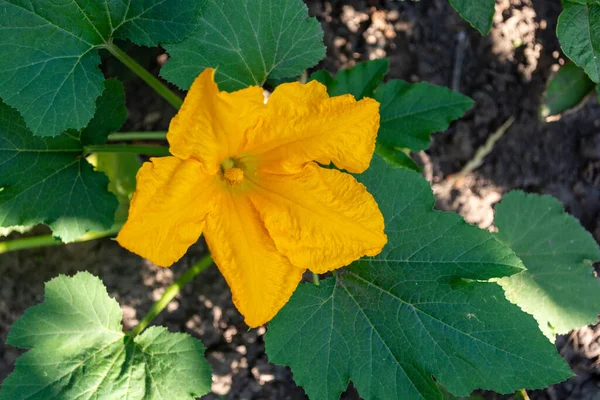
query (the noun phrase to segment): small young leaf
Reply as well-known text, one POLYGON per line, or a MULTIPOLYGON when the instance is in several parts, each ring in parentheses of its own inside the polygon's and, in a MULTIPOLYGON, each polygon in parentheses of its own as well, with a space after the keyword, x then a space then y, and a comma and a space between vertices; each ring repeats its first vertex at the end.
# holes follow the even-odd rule
POLYGON ((90 231, 103 231, 113 226, 117 200, 107 189, 108 181, 105 175, 94 171, 92 167, 83 157, 83 145, 102 143, 110 132, 119 128, 126 118, 123 87, 116 79, 105 80, 105 90, 96 103, 98 112, 82 132, 68 131, 54 138, 35 137, 26 127, 22 117, 16 111, 0 101, 0 167, 0 222, 1 227, 42 223, 48 224, 55 235, 65 242, 70 242, 90 231))
POLYGON ((420 167, 414 162, 408 154, 401 150, 379 144, 377 143, 375 153, 387 162, 390 166, 394 168, 399 167, 407 168, 419 172, 421 171, 420 167))
POLYGON ((557 34, 562 48, 566 56, 570 58, 574 63, 583 68, 593 81, 599 83, 600 81, 600 5, 596 2, 589 2, 589 4, 580 4, 564 1, 563 6, 564 10, 559 16, 557 28, 557 34))
POLYGON ((351 379, 364 399, 442 399, 433 377, 452 393, 463 397, 478 387, 508 393, 520 388, 540 388, 570 377, 570 371, 551 343, 539 332, 535 320, 505 299, 501 288, 493 282, 482 282, 492 277, 505 276, 522 271, 522 263, 511 250, 499 242, 489 233, 467 224, 457 215, 432 210, 434 199, 428 183, 414 171, 390 168, 376 155, 370 168, 357 178, 366 185, 377 201, 385 218, 389 242, 379 256, 359 260, 318 286, 307 284, 300 286, 287 304, 271 322, 266 338, 266 348, 270 361, 291 366, 296 381, 312 399, 337 400, 351 379))
POLYGON ((14 346, 31 349, 17 359, 15 371, 4 380, 0 396, 0 400, 97 399, 103 398, 136 400, 165 399, 192 400, 207 393, 211 386, 211 374, 210 367, 204 358, 205 349, 201 342, 186 334, 169 332, 164 327, 151 327, 139 336, 133 337, 122 332, 122 312, 117 302, 109 296, 101 280, 86 272, 81 272, 72 277, 59 276, 46 284, 44 302, 27 310, 23 316, 15 322, 10 332, 7 343, 14 346))
POLYGON ((463 18, 482 34, 484 35, 488 34, 491 28, 495 9, 495 0, 449 0, 451 5, 459 14, 463 18))
POLYGON ((323 44, 323 32, 318 21, 314 18, 308 18, 307 8, 301 0, 209 0, 202 15, 200 27, 190 36, 181 42, 164 46, 170 57, 161 70, 161 76, 183 89, 188 89, 200 72, 209 67, 217 68, 215 78, 221 90, 232 91, 252 85, 263 85, 268 78, 279 79, 300 75, 305 69, 314 65, 325 56, 325 48, 323 44))
POLYGON ((329 96, 336 96, 346 94, 352 94, 358 100, 367 97, 372 97, 375 90, 382 82, 389 69, 389 59, 378 59, 359 63, 353 67, 339 71, 333 79, 327 71, 318 71, 311 75, 311 80, 316 80, 327 86, 329 96))
POLYGON ((558 72, 551 78, 544 96, 540 109, 540 117, 543 119, 561 114, 577 106, 585 99, 587 95, 593 91, 595 86, 594 82, 590 80, 585 71, 577 66, 573 62, 568 62, 558 70, 558 72))
POLYGON ((105 173, 109 179, 108 190, 116 196, 119 203, 114 219, 116 224, 124 224, 128 215, 130 200, 136 188, 136 175, 141 166, 141 162, 139 158, 136 154, 124 153, 95 153, 90 155, 87 159, 97 170, 105 173))
POLYGON ((571 330, 597 321, 597 316, 600 311, 600 281, 593 273, 592 262, 600 260, 600 248, 590 233, 586 231, 575 218, 565 213, 562 204, 557 200, 549 196, 542 196, 517 192, 511 192, 505 196, 497 206, 495 222, 499 231, 495 236, 502 242, 514 250, 524 263, 527 270, 519 274, 500 279, 499 283, 505 289, 507 298, 535 317, 544 333, 553 339, 556 334, 564 334, 571 330))
POLYGON ((20 112, 29 128, 37 136, 55 136, 69 129, 79 130, 86 126, 94 114, 97 97, 102 93, 104 76, 98 67, 101 61, 97 51, 115 38, 129 39, 140 45, 153 46, 162 42, 179 40, 191 33, 197 26, 202 0, 130 0, 126 2, 97 0, 65 1, 31 0, 0 0, 0 14, 2 18, 2 34, 0 38, 0 51, 4 56, 0 58, 0 96, 6 104, 13 106, 20 112))
POLYGON ((430 134, 447 129, 451 121, 460 117, 475 104, 470 98, 447 88, 424 83, 410 84, 400 80, 393 80, 381 86, 375 93, 375 99, 380 102, 381 123, 377 141, 384 146, 406 148, 416 151, 424 150, 430 145, 430 134))

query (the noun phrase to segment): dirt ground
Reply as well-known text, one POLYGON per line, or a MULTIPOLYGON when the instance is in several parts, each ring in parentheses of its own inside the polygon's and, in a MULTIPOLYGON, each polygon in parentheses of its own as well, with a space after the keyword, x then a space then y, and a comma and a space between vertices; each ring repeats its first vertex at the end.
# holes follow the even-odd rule
MULTIPOLYGON (((538 118, 538 105, 548 78, 563 60, 555 33, 557 18, 561 10, 560 0, 498 0, 493 29, 489 36, 482 37, 457 16, 445 0, 425 0, 416 3, 391 0, 308 0, 309 11, 323 23, 328 54, 319 67, 334 71, 371 58, 391 57, 390 78, 431 82, 458 90, 476 99, 476 106, 461 120, 452 124, 449 130, 435 135, 430 150, 413 156, 424 166, 424 173, 436 192, 439 208, 458 212, 470 222, 489 229, 493 220, 492 207, 507 190, 516 189, 555 195, 600 241, 600 108, 593 96, 578 110, 552 123, 541 123, 538 118), (515 122, 476 171, 457 181, 450 190, 444 190, 444 182, 463 167, 488 137, 512 116, 515 122)), ((161 269, 129 253, 109 239, 87 243, 10 253, 0 257, 0 382, 11 370, 20 351, 3 344, 11 324, 26 308, 43 300, 43 283, 60 273, 72 274, 80 270, 87 270, 100 277, 122 306, 126 328, 133 326, 170 283, 206 251, 202 243, 195 245, 184 259, 170 269, 161 269)), ((249 331, 233 306, 229 290, 216 268, 212 267, 191 283, 156 321, 174 331, 184 331, 200 338, 208 348, 207 356, 214 369, 213 392, 203 399, 306 399, 302 389, 295 385, 289 369, 269 364, 264 351, 263 328, 249 331)), ((590 326, 557 339, 557 346, 577 375, 567 381, 544 390, 528 393, 531 399, 563 400, 600 400, 600 326, 590 326)), ((123 130, 165 130, 174 112, 168 105, 113 61, 102 66, 107 74, 125 78, 129 118, 123 130)), ((132 48, 130 54, 156 71, 164 58, 160 51, 132 48)), ((356 392, 350 388, 343 399, 358 399, 356 392)), ((486 399, 508 398, 491 393, 482 393, 486 399)))

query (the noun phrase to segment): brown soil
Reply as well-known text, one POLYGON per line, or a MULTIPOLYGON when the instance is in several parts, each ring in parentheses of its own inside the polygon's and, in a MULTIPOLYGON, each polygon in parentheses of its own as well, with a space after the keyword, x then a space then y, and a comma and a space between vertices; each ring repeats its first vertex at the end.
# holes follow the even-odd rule
MULTIPOLYGON (((438 207, 459 212, 470 222, 488 229, 493 221, 492 207, 506 190, 517 189, 555 195, 600 241, 600 110, 595 99, 591 97, 582 108, 553 123, 539 123, 537 108, 547 80, 563 59, 555 33, 556 21, 561 9, 560 0, 498 0, 494 26, 490 35, 483 38, 456 15, 445 0, 428 0, 416 3, 391 0, 309 0, 309 10, 323 22, 328 54, 320 66, 334 71, 371 58, 391 57, 390 77, 412 81, 427 81, 459 90, 476 100, 476 106, 461 120, 453 124, 448 131, 435 135, 431 149, 415 156, 437 193, 438 207), (443 180, 458 172, 490 135, 510 117, 517 119, 478 170, 457 182, 450 191, 443 190, 443 180)), ((60 273, 67 274, 86 269, 100 277, 123 307, 125 327, 131 327, 177 276, 206 251, 201 243, 193 247, 185 258, 170 269, 160 269, 122 249, 110 239, 95 242, 12 253, 0 256, 0 381, 9 374, 20 351, 3 344, 10 326, 26 308, 43 300, 43 283, 60 273)), ((207 356, 214 369, 213 393, 205 399, 306 399, 302 389, 296 386, 288 369, 267 363, 263 340, 264 328, 249 331, 232 304, 229 289, 215 267, 200 275, 155 322, 175 331, 184 331, 200 338, 208 348, 207 356)), ((545 390, 530 393, 531 399, 600 399, 600 327, 588 327, 558 339, 556 344, 577 375, 568 381, 545 390)), ((113 61, 104 66, 106 74, 117 75, 126 80, 129 116, 124 130, 165 130, 174 113, 163 101, 113 61)), ((159 50, 130 48, 134 57, 157 70, 162 58, 159 50)), ((358 399, 356 392, 351 388, 343 398, 358 399)), ((502 398, 492 393, 484 393, 486 399, 502 398)))

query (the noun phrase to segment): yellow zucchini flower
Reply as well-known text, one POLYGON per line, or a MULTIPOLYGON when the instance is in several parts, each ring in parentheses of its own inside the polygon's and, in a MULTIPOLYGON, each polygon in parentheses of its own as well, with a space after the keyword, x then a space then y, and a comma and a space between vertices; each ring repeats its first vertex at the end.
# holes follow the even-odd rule
POLYGON ((169 266, 181 258, 203 232, 214 260, 232 290, 233 301, 249 326, 256 327, 270 320, 289 299, 307 269, 317 273, 324 273, 346 265, 363 256, 376 256, 386 243, 383 218, 375 201, 362 184, 349 174, 319 166, 334 163, 338 168, 359 174, 367 169, 373 154, 379 123, 379 104, 371 98, 357 101, 350 95, 329 98, 325 86, 315 81, 306 84, 290 83, 279 85, 265 103, 262 87, 254 86, 231 93, 220 92, 214 81, 214 70, 206 69, 196 78, 180 110, 171 122, 167 136, 172 156, 152 159, 144 164, 137 175, 137 189, 132 199, 129 218, 116 239, 122 246, 162 266, 169 266))

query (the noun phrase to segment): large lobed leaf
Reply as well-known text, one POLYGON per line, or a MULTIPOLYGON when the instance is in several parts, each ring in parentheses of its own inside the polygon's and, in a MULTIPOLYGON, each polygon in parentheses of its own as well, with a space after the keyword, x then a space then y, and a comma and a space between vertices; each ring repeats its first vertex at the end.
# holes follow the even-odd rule
POLYGON ((122 332, 122 312, 117 302, 109 296, 101 281, 87 272, 81 272, 73 277, 59 276, 46 284, 44 302, 29 309, 12 327, 7 342, 14 346, 31 349, 17 359, 15 370, 3 383, 0 400, 95 399, 151 400, 174 399, 182 400, 193 399, 210 391, 211 381, 210 367, 204 358, 205 349, 201 342, 186 334, 169 332, 164 327, 150 327, 142 335, 133 337, 122 332))
POLYGON ((524 272, 508 277, 502 278, 499 282, 506 292, 507 298, 535 317, 544 333, 553 339, 556 334, 562 334, 590 323, 595 323, 600 309, 600 281, 593 273, 592 262, 600 260, 600 248, 590 233, 585 230, 575 218, 565 213, 562 204, 557 200, 549 196, 542 196, 511 191, 496 208, 495 224, 498 228, 497 238, 515 251, 528 269, 524 272))
POLYGON ((107 190, 108 180, 104 174, 95 171, 83 157, 85 145, 103 143, 110 132, 119 129, 126 117, 123 87, 117 80, 105 80, 103 94, 98 98, 96 114, 85 129, 79 132, 69 131, 51 139, 34 136, 28 129, 19 113, 0 101, 0 189, 0 227, 44 223, 49 225, 54 234, 69 243, 90 231, 101 231, 112 227, 118 200, 107 190))
POLYGON ((196 28, 203 0, 131 0, 115 1, 93 0, 61 1, 35 0, 0 0, 0 13, 2 20, 0 39, 0 51, 4 56, 0 58, 0 97, 7 104, 16 108, 24 118, 26 124, 36 136, 55 136, 68 129, 79 130, 86 126, 94 114, 96 100, 103 90, 103 75, 98 66, 100 60, 98 49, 104 46, 114 38, 128 39, 140 45, 153 46, 159 43, 180 40, 196 28))
POLYGON ((463 116, 474 104, 470 98, 447 88, 426 83, 411 84, 400 80, 393 80, 381 86, 375 93, 375 99, 381 103, 380 109, 381 123, 377 139, 380 144, 389 147, 400 147, 418 151, 428 149, 430 142, 430 135, 435 132, 446 130, 452 121, 463 116))
POLYGON ((266 338, 266 348, 270 361, 290 366, 296 380, 313 400, 337 400, 351 379, 364 399, 442 399, 433 377, 455 395, 467 395, 474 389, 481 388, 508 393, 520 388, 540 388, 570 377, 570 371, 553 346, 540 332, 534 319, 506 300, 500 287, 485 280, 514 274, 523 270, 522 263, 511 250, 496 240, 490 233, 467 224, 457 215, 432 210, 434 199, 427 182, 415 172, 404 169, 391 169, 376 155, 369 170, 359 177, 376 199, 385 218, 389 243, 378 257, 359 260, 318 286, 307 284, 300 286, 287 304, 271 323, 266 338))
POLYGON ((574 2, 564 0, 563 5, 564 10, 558 18, 557 33, 562 48, 566 56, 570 58, 574 63, 583 68, 592 80, 597 83, 600 82, 600 4, 595 0, 581 0, 574 2))
POLYGON ((308 18, 307 8, 301 0, 208 0, 199 28, 190 36, 181 42, 164 46, 170 56, 169 60, 161 70, 161 76, 182 88, 187 90, 200 72, 209 67, 217 68, 215 80, 222 90, 232 91, 252 85, 263 85, 268 78, 277 79, 300 75, 305 69, 314 65, 324 57, 323 32, 318 21, 314 18, 308 18))
POLYGON ((491 28, 495 9, 495 0, 449 0, 451 5, 459 14, 463 18, 467 21, 482 34, 488 34, 491 28))

